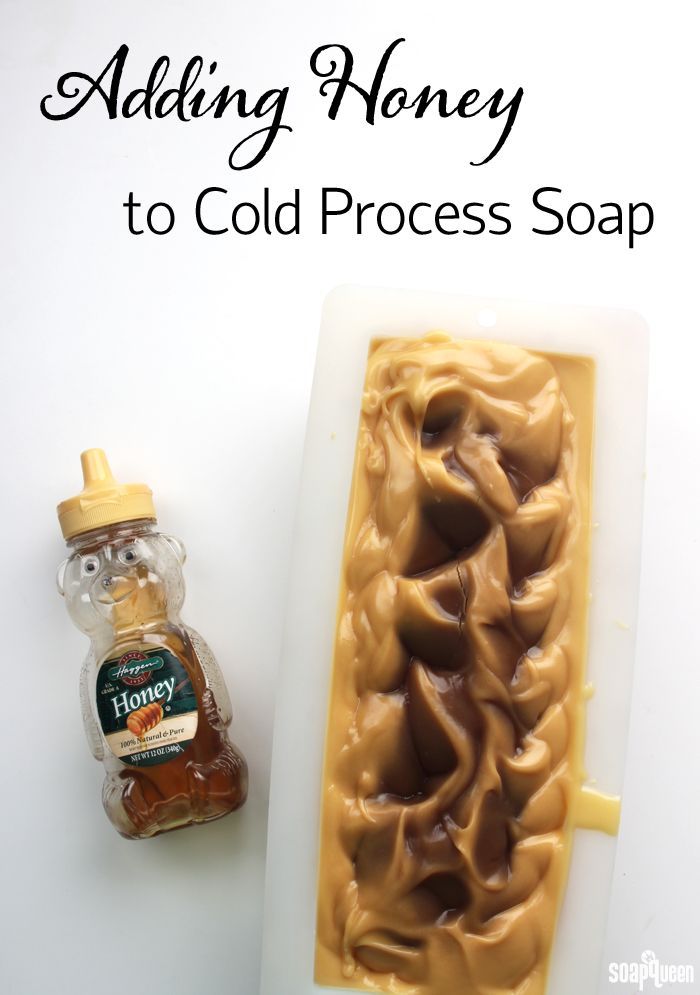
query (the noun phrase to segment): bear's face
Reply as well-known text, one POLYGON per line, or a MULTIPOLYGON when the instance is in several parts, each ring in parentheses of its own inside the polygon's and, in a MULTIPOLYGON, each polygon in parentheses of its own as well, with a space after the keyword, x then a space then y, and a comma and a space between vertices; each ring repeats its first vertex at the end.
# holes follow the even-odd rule
POLYGON ((184 548, 178 539, 162 534, 150 533, 142 536, 129 536, 91 548, 76 551, 59 567, 58 584, 60 593, 65 597, 69 613, 75 624, 88 635, 94 635, 106 627, 116 630, 127 630, 154 620, 172 618, 178 615, 184 599, 184 584, 181 567, 185 557, 184 548))

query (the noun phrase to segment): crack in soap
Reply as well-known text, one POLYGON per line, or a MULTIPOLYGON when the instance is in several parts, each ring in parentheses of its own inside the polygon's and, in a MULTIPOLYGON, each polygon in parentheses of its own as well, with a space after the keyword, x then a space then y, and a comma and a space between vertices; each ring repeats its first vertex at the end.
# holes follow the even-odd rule
POLYGON ((456 340, 437 333, 421 339, 394 338, 373 342, 369 355, 346 534, 328 722, 323 789, 315 977, 319 984, 372 991, 426 995, 543 995, 575 825, 615 832, 619 804, 586 788, 582 763, 594 380, 594 362, 586 357, 538 353, 502 344, 456 340))

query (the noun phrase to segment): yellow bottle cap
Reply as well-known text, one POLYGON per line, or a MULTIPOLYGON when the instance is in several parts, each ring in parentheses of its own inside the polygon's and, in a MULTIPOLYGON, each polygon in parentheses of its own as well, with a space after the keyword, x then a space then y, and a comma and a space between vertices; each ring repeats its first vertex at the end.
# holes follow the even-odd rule
POLYGON ((157 519, 150 489, 146 484, 120 484, 114 478, 103 450, 94 448, 81 453, 81 462, 85 487, 81 493, 60 503, 57 508, 60 525, 65 539, 70 539, 77 535, 103 526, 140 519, 157 519))

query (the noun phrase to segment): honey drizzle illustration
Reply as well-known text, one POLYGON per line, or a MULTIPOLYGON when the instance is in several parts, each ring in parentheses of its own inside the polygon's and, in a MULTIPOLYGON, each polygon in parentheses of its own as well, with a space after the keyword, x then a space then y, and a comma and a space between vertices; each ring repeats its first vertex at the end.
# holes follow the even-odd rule
MULTIPOLYGON (((148 704, 137 709, 128 716, 126 724, 129 730, 145 748, 145 735, 159 724, 164 716, 163 706, 165 702, 164 698, 148 704)), ((173 689, 173 696, 189 682, 189 676, 182 681, 173 689)))

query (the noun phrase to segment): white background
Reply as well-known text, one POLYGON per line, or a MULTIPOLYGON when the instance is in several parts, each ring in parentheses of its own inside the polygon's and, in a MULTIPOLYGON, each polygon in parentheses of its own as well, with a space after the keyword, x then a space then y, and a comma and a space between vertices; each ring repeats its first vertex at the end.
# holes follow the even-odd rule
POLYGON ((636 960, 646 948, 672 964, 692 961, 696 954, 698 685, 697 570, 699 524, 697 249, 694 4, 587 3, 307 4, 0 0, 2 178, 0 420, 4 568, 0 573, 3 638, 3 822, 0 986, 9 993, 256 993, 258 979, 268 777, 274 698, 305 420, 322 297, 338 283, 355 282, 635 308, 652 326, 648 472, 637 664, 622 824, 606 945, 607 960, 636 960), (78 668, 86 647, 54 591, 53 578, 63 550, 53 505, 79 488, 79 451, 103 445, 121 479, 151 483, 163 528, 183 536, 189 549, 186 619, 200 629, 220 657, 235 703, 234 735, 251 761, 251 796, 242 813, 211 826, 134 845, 116 836, 100 810, 101 771, 84 744, 77 697, 78 668), (164 52, 173 58, 171 80, 194 53, 220 62, 214 80, 251 90, 290 84, 287 124, 264 163, 246 175, 230 172, 226 158, 246 127, 233 116, 189 122, 108 119, 96 103, 68 122, 51 123, 39 114, 39 100, 67 69, 98 73, 122 42, 130 44, 124 90, 143 85, 153 60, 164 52), (495 161, 476 169, 467 165, 496 132, 476 121, 400 118, 368 128, 351 93, 336 123, 330 121, 307 62, 315 46, 339 40, 352 47, 365 86, 385 45, 400 35, 408 41, 395 55, 387 80, 415 92, 428 82, 451 91, 526 88, 513 133, 495 161), (319 188, 347 186, 359 201, 509 201, 514 228, 508 237, 354 235, 344 220, 325 239, 318 234, 319 188), (654 231, 631 252, 621 237, 534 236, 530 194, 542 184, 563 187, 563 201, 651 200, 657 215, 654 231), (194 228, 193 200, 209 184, 226 187, 234 201, 260 197, 264 185, 280 200, 301 187, 302 236, 205 236, 194 228), (144 204, 166 199, 176 209, 176 227, 169 236, 129 235, 122 203, 130 190, 144 204))

